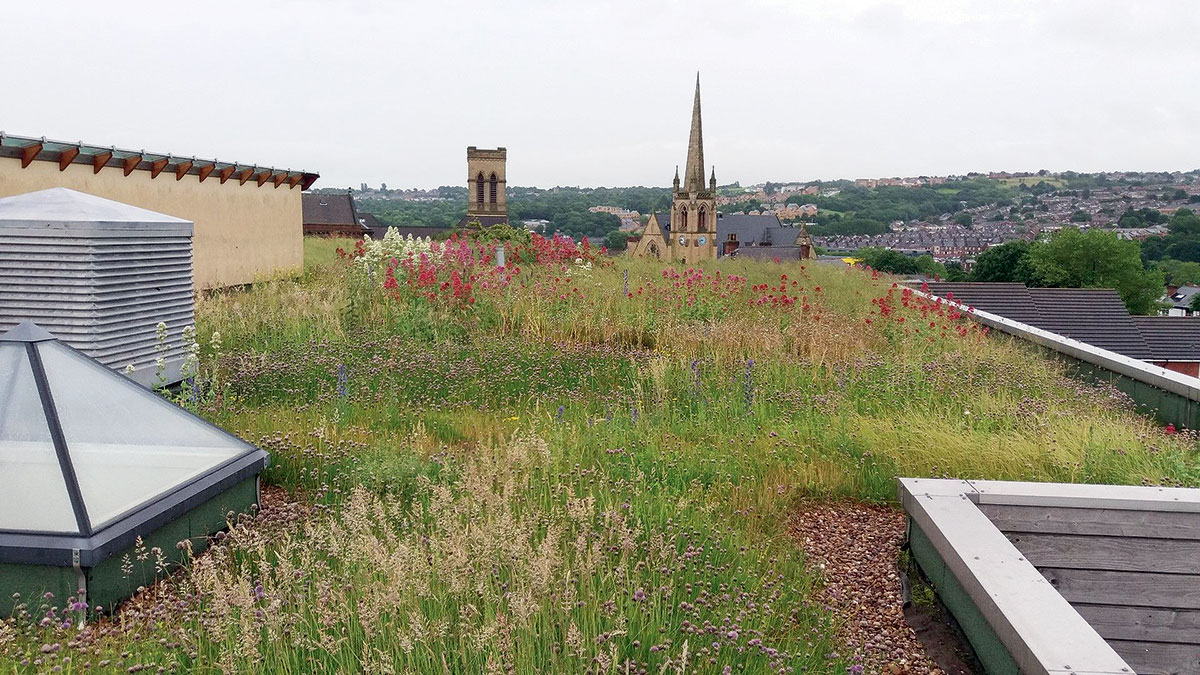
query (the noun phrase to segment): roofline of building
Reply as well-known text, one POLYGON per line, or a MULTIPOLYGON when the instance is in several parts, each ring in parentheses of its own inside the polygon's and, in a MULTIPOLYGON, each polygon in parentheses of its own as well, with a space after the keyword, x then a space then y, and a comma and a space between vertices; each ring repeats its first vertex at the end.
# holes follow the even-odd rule
POLYGON ((121 169, 127 177, 135 170, 150 171, 152 180, 165 172, 172 173, 177 181, 188 175, 195 175, 201 183, 212 175, 222 183, 234 178, 241 185, 252 179, 260 188, 270 182, 276 189, 285 184, 291 189, 299 185, 303 191, 309 189, 319 177, 318 173, 305 171, 202 159, 166 154, 99 146, 80 142, 67 142, 7 134, 0 130, 0 156, 20 159, 25 169, 34 161, 56 162, 61 172, 74 163, 91 166, 95 174, 108 167, 121 169))

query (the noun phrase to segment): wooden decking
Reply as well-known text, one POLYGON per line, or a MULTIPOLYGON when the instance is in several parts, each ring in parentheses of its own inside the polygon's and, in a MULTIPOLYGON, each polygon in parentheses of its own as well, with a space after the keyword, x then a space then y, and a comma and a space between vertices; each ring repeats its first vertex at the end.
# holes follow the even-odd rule
POLYGON ((900 496, 909 515, 914 555, 929 571, 943 598, 964 624, 983 623, 982 627, 964 627, 990 672, 1155 674, 1200 675, 1200 489, 1050 484, 991 481, 900 479, 900 496), (996 654, 998 643, 1006 654, 996 654))

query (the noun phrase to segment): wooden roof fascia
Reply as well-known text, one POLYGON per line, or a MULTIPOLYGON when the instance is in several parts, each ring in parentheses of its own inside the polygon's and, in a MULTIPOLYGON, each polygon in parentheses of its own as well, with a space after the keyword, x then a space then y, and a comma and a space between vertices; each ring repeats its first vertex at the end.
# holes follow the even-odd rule
POLYGON ((169 162, 169 158, 163 157, 163 158, 156 160, 151 163, 151 179, 156 178, 165 168, 169 162))
POLYGON ((175 171, 177 181, 181 180, 190 170, 195 162, 188 160, 180 161, 176 166, 175 171))
POLYGON ((113 156, 113 152, 110 150, 108 151, 104 151, 93 155, 92 160, 93 170, 97 175, 103 167, 104 168, 113 156))
POLYGON ((22 148, 21 154, 22 168, 27 168, 41 151, 44 148, 43 143, 39 142, 35 142, 22 148))
POLYGON ((130 155, 123 159, 123 166, 124 176, 128 177, 137 167, 142 158, 142 155, 130 155))
POLYGON ((67 148, 60 153, 59 162, 59 168, 60 172, 65 170, 76 158, 80 153, 80 147, 78 146, 71 148, 67 148))

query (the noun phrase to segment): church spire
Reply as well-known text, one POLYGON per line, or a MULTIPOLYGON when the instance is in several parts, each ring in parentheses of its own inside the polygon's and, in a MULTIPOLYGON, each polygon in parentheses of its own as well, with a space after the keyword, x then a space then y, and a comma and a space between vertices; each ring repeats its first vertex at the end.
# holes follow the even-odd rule
POLYGON ((698 192, 704 190, 704 165, 701 120, 700 89, 699 74, 697 72, 696 86, 693 111, 684 180, 684 189, 689 192, 698 192))

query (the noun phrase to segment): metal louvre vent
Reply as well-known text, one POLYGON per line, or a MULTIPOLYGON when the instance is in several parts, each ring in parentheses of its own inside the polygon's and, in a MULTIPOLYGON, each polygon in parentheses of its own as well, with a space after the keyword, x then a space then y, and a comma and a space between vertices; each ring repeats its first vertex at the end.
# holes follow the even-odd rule
POLYGON ((11 329, 23 320, 32 320, 68 344, 116 371, 134 367, 133 379, 145 385, 170 384, 181 380, 180 371, 186 350, 182 337, 185 327, 194 325, 194 298, 191 223, 80 193, 52 195, 48 216, 31 208, 29 199, 58 189, 0 200, 0 331, 11 329), (5 202, 26 199, 20 217, 5 219, 5 202), (87 207, 107 209, 103 217, 90 221, 86 216, 87 207), (70 218, 55 218, 54 207, 71 207, 70 218), (167 324, 166 339, 160 342, 156 329, 159 322, 167 324), (129 217, 118 219, 120 206, 129 210, 129 217), (162 358, 166 367, 160 372, 157 359, 162 358))

